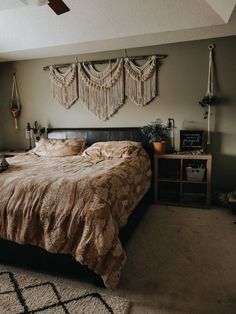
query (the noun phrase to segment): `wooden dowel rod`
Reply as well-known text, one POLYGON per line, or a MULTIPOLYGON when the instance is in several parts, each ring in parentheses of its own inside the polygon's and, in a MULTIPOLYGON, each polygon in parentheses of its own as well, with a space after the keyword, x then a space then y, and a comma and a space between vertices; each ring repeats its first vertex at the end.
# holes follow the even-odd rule
MULTIPOLYGON (((70 62, 72 63, 58 64, 52 65, 53 67, 58 68, 68 67, 72 65, 71 64, 74 62, 70 62)), ((51 66, 45 66, 44 65, 43 70, 49 70, 49 67, 51 66)))
MULTIPOLYGON (((80 61, 87 65, 87 64, 91 63, 102 64, 109 62, 109 61, 114 62, 118 59, 116 58, 112 58, 114 59, 95 60, 87 61, 80 61)), ((74 63, 72 62, 70 63, 59 64, 51 65, 55 68, 62 68, 72 66, 70 65, 74 63)), ((143 56, 130 56, 127 58, 131 59, 136 60, 141 60, 149 57, 151 55, 147 55, 143 56)), ((167 55, 156 55, 156 58, 159 59, 163 59, 167 57, 167 55)), ((51 66, 44 66, 43 69, 44 70, 46 71, 50 69, 48 68, 51 66)))

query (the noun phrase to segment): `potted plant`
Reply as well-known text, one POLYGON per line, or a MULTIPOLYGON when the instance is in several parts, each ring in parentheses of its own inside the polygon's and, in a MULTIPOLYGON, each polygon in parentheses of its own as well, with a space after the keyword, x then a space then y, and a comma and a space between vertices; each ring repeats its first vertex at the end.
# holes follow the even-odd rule
POLYGON ((147 137, 149 138, 149 143, 153 143, 154 149, 157 154, 164 154, 166 151, 166 142, 168 138, 169 134, 169 130, 167 125, 163 123, 161 119, 156 119, 156 120, 146 125, 141 128, 141 132, 147 137))
POLYGON ((212 106, 216 105, 216 97, 212 96, 204 96, 199 102, 199 103, 202 107, 206 109, 204 116, 204 119, 207 119, 208 115, 208 111, 210 106, 212 107, 212 106))

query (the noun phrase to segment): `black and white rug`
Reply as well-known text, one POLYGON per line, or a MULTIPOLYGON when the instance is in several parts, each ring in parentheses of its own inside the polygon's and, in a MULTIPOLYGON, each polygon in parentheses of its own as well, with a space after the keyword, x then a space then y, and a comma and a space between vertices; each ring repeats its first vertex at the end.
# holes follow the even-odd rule
POLYGON ((23 272, 25 271, 0 266, 0 314, 31 314, 35 313, 50 314, 77 314, 84 313, 88 314, 92 313, 105 314, 127 314, 129 310, 129 302, 125 299, 96 291, 97 289, 74 287, 68 285, 62 284, 56 280, 44 280, 43 274, 38 274, 36 273, 32 276, 30 272, 23 272))

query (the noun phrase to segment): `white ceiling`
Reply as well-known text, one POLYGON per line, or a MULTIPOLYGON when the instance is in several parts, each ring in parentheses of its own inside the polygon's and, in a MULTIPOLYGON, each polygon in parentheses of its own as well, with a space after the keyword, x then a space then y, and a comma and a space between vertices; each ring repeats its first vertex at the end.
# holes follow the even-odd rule
POLYGON ((236 35, 236 13, 235 6, 236 0, 63 0, 72 11, 58 16, 46 5, 42 6, 26 5, 19 0, 0 0, 0 61, 17 60, 86 53, 153 45, 198 39, 236 35))

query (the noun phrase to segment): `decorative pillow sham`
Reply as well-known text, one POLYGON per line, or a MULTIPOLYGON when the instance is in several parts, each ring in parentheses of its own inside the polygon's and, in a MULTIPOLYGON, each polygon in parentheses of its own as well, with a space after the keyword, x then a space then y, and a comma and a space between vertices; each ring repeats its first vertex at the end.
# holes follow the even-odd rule
POLYGON ((68 139, 64 140, 56 139, 49 139, 41 138, 39 142, 36 142, 36 147, 31 151, 34 153, 39 156, 56 157, 63 157, 77 155, 81 155, 85 148, 85 143, 84 139, 68 139))
POLYGON ((82 156, 100 157, 109 158, 124 158, 136 156, 142 148, 142 147, 140 142, 128 141, 109 141, 107 142, 98 142, 94 144, 83 152, 82 156))

